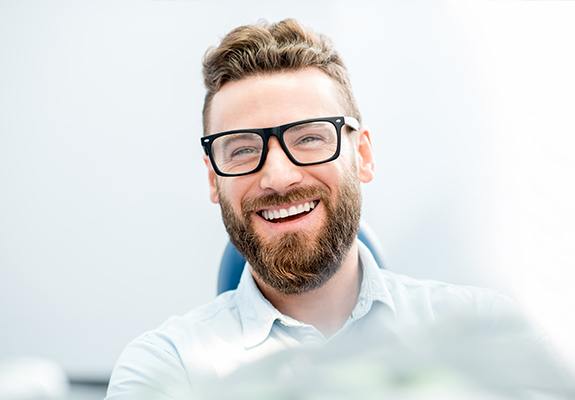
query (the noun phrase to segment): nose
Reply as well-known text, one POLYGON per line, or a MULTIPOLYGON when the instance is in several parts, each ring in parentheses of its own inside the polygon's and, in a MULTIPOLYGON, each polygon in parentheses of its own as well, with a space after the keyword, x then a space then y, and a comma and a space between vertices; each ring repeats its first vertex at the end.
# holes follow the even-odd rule
POLYGON ((264 165, 261 171, 260 188, 264 190, 272 190, 276 192, 283 193, 290 189, 291 187, 300 183, 303 179, 302 169, 291 162, 283 150, 278 140, 274 137, 269 139, 268 147, 268 151, 264 165))

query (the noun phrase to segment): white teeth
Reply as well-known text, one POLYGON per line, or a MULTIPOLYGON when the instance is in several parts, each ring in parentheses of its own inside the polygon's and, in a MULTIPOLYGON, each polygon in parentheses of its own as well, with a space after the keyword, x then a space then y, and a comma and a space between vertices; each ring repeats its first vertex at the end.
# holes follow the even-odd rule
POLYGON ((271 220, 281 218, 285 218, 289 216, 296 215, 305 212, 307 212, 315 208, 316 202, 312 201, 308 202, 294 206, 290 206, 288 210, 284 208, 277 210, 263 210, 260 214, 267 220, 271 220))

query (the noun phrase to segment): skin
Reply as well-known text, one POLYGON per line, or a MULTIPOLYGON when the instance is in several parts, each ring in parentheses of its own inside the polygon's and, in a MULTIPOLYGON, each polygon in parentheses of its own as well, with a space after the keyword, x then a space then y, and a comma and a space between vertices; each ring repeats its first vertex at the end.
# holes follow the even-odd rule
MULTIPOLYGON (((209 116, 210 134, 234 129, 270 127, 308 118, 347 115, 336 83, 318 68, 309 68, 296 71, 274 73, 249 77, 238 81, 226 83, 214 97, 209 116)), ((211 201, 218 204, 221 196, 229 201, 236 215, 241 216, 241 203, 243 199, 254 198, 271 193, 283 193, 298 186, 317 185, 325 187, 334 199, 337 195, 341 178, 346 170, 354 169, 353 174, 362 183, 370 182, 374 176, 374 164, 369 130, 363 129, 350 134, 342 132, 342 150, 339 158, 331 162, 313 166, 299 167, 291 163, 274 137, 270 139, 269 150, 264 167, 256 173, 239 177, 220 177, 215 174, 208 159, 203 157, 208 171, 211 201)), ((279 311, 300 321, 314 326, 326 336, 332 335, 344 324, 356 304, 361 278, 361 271, 359 267, 357 242, 353 243, 337 273, 321 287, 301 294, 289 295, 283 294, 265 284, 252 269, 251 272, 262 293, 279 311)), ((251 219, 257 234, 265 240, 271 241, 288 231, 306 231, 314 234, 325 222, 326 214, 321 202, 312 213, 295 221, 277 224, 269 223, 254 213, 251 219)))

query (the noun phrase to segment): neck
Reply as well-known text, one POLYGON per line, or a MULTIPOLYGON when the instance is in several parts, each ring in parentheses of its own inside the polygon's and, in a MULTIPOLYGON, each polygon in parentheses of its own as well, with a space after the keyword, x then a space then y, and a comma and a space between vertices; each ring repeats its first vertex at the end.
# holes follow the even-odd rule
POLYGON ((306 324, 313 325, 327 337, 331 336, 341 328, 355 307, 360 288, 362 271, 359 266, 357 240, 352 245, 338 271, 323 285, 319 288, 300 294, 286 295, 272 288, 264 283, 252 272, 254 279, 262 293, 280 312, 306 324))

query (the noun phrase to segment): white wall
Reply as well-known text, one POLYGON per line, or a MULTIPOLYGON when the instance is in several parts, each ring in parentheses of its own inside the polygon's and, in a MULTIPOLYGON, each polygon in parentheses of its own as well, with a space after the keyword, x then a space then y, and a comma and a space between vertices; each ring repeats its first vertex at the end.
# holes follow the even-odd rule
POLYGON ((348 65, 364 119, 372 131, 377 158, 378 178, 364 189, 364 216, 381 237, 390 269, 415 276, 493 287, 515 294, 529 311, 547 326, 562 347, 575 327, 568 305, 575 302, 569 283, 574 276, 572 249, 575 237, 573 177, 575 65, 573 51, 575 3, 558 1, 323 1, 268 4, 257 1, 118 1, 96 2, 0 1, 0 355, 39 355, 56 359, 74 376, 106 376, 124 345, 135 336, 158 325, 170 315, 183 312, 214 297, 217 262, 226 240, 218 208, 209 202, 199 143, 203 90, 199 63, 205 50, 237 24, 292 16, 332 37, 348 65))

